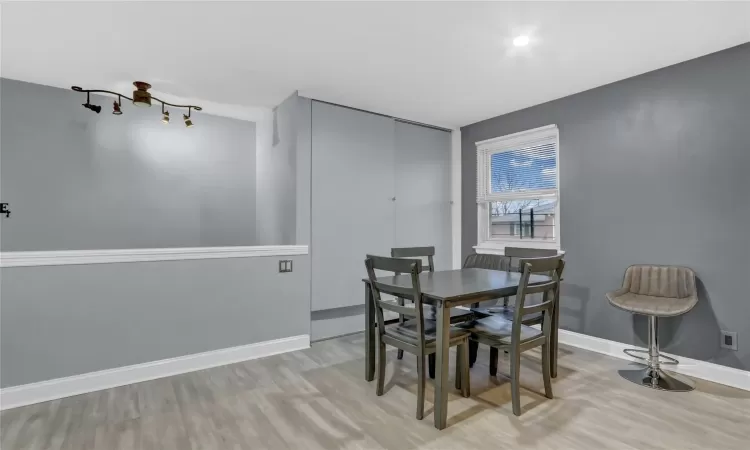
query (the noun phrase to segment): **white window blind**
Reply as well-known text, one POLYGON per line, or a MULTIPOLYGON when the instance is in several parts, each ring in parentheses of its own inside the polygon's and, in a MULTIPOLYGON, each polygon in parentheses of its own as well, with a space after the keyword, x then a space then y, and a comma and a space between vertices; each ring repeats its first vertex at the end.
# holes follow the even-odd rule
POLYGON ((527 198, 551 198, 557 195, 557 126, 551 126, 477 143, 478 150, 477 179, 477 203, 487 202, 527 198))

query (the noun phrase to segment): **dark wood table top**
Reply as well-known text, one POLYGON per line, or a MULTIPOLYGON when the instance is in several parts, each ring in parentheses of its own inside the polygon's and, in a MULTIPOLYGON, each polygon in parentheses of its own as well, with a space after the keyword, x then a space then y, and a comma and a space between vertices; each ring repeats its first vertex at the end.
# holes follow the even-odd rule
MULTIPOLYGON (((431 299, 441 302, 458 302, 462 300, 481 301, 481 298, 491 299, 505 296, 515 295, 521 278, 521 273, 473 268, 432 272, 424 272, 420 274, 420 285, 423 296, 427 299, 431 299)), ((397 276, 379 277, 378 281, 388 284, 405 287, 411 287, 411 276, 407 274, 397 276)), ((532 274, 529 280, 530 283, 540 283, 552 280, 548 276, 532 274)), ((369 279, 362 280, 369 284, 369 279)))

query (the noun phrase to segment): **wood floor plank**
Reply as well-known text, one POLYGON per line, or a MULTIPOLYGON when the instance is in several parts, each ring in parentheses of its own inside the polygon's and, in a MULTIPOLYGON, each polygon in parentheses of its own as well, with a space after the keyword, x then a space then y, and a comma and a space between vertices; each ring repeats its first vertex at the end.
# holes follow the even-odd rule
MULTIPOLYGON (((410 450, 469 448, 476 450, 521 449, 636 450, 649 449, 746 449, 750 438, 750 393, 697 379, 695 392, 675 393, 649 390, 621 379, 616 372, 629 364, 624 361, 562 345, 558 376, 553 382, 554 400, 544 398, 540 355, 532 350, 522 356, 521 391, 522 417, 512 415, 508 358, 500 353, 497 378, 489 376, 489 352, 482 347, 471 373, 471 398, 462 398, 454 388, 448 391, 448 427, 440 432, 433 427, 434 383, 427 381, 425 419, 416 421, 416 358, 396 359, 395 351, 388 351, 384 395, 377 397, 374 384, 363 381, 365 336, 359 334, 316 343, 310 349, 3 411, 0 415, 0 446, 4 450, 210 450, 241 449, 264 450, 331 449, 410 450)), ((454 364, 455 353, 451 352, 449 360, 454 364)))

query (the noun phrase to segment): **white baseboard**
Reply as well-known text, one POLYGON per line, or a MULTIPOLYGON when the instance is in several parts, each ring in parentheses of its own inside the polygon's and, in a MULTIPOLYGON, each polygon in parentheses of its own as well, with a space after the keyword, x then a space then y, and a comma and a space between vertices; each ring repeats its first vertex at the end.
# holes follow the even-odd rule
MULTIPOLYGON (((662 353, 678 360, 678 365, 664 366, 666 370, 671 371, 691 377, 697 378, 745 390, 750 391, 750 372, 667 353, 662 353)), ((634 362, 639 362, 622 351, 628 348, 639 348, 635 346, 560 329, 559 338, 560 343, 634 362)))
POLYGON ((96 391, 214 367, 260 358, 310 347, 310 335, 296 336, 167 359, 61 378, 0 389, 0 410, 4 410, 37 403, 96 391))

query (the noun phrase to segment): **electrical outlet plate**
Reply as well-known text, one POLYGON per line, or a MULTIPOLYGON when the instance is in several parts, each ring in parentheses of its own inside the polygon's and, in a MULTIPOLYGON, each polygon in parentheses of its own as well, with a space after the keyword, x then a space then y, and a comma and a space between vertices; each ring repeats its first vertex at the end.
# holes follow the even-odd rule
POLYGON ((738 339, 737 332, 733 332, 721 330, 721 340, 720 345, 721 347, 737 351, 738 349, 738 339))
POLYGON ((279 272, 281 273, 285 273, 292 272, 292 260, 279 260, 279 272))

